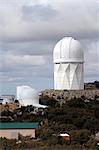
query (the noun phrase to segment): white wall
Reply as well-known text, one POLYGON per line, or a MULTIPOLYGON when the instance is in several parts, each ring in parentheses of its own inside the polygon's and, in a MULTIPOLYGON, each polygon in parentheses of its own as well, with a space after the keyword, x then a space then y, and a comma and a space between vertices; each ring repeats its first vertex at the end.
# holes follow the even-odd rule
POLYGON ((61 63, 57 64, 54 64, 54 89, 59 90, 65 89, 70 90, 75 90, 84 89, 84 84, 83 73, 84 75, 83 63, 61 63))

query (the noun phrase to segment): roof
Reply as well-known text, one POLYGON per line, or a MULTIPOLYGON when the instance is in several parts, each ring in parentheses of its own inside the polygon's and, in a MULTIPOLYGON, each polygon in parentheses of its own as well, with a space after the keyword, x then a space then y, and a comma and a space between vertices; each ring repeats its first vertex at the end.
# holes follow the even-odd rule
POLYGON ((1 122, 0 125, 0 129, 31 129, 38 128, 38 123, 34 122, 6 122, 8 123, 1 122))
POLYGON ((65 136, 71 136, 69 134, 65 133, 61 134, 59 135, 64 137, 65 136))
POLYGON ((47 108, 47 106, 39 104, 33 104, 34 107, 43 108, 47 108))
POLYGON ((71 62, 69 63, 78 62, 83 63, 84 59, 82 46, 81 45, 79 41, 74 39, 71 37, 65 37, 59 41, 55 46, 53 53, 53 62, 56 63, 66 63, 71 62))

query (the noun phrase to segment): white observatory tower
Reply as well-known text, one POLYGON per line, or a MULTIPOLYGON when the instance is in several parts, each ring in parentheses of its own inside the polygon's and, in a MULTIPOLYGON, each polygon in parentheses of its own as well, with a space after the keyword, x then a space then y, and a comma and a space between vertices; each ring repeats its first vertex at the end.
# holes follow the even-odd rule
POLYGON ((53 53, 54 71, 54 89, 57 90, 62 90, 66 89, 69 90, 79 90, 84 89, 84 67, 83 65, 84 61, 84 57, 83 50, 79 42, 71 37, 65 37, 57 43, 54 49, 53 53))

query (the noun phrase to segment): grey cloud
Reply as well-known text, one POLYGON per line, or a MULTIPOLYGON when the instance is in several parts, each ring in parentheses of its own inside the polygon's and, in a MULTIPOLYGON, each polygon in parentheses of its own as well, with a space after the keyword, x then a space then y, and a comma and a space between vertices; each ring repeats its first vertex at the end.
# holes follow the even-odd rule
MULTIPOLYGON (((54 40, 59 39, 64 36, 73 36, 79 39, 81 38, 85 39, 89 38, 93 38, 93 39, 99 36, 99 27, 97 19, 97 10, 92 0, 90 1, 87 0, 87 2, 84 1, 80 3, 78 0, 74 1, 76 2, 71 1, 73 2, 64 1, 64 4, 61 9, 61 4, 59 8, 55 8, 49 5, 47 6, 40 5, 28 6, 29 5, 24 6, 20 12, 21 15, 16 17, 12 15, 12 19, 9 19, 8 22, 4 21, 6 22, 6 28, 2 28, 4 27, 4 24, 1 28, 0 35, 2 41, 19 42, 35 41, 46 40, 54 40), (25 22, 21 16, 23 16, 29 19, 30 20, 25 19, 25 22), (35 17, 35 21, 33 20, 35 17), (14 21, 11 20, 13 19, 14 21)), ((2 16, 2 18, 1 22, 3 22, 3 17, 6 21, 5 17, 2 16)))
POLYGON ((28 80, 32 82, 33 78, 37 78, 37 79, 39 83, 39 78, 52 78, 53 74, 52 71, 53 73, 52 69, 53 71, 52 67, 53 69, 52 63, 49 62, 51 62, 51 58, 50 57, 46 57, 45 60, 46 60, 46 64, 47 65, 43 64, 39 66, 39 65, 34 66, 36 65, 28 66, 22 66, 21 64, 17 66, 13 65, 14 66, 8 67, 10 66, 6 64, 6 71, 5 69, 5 65, 3 69, 2 67, 2 70, 0 70, 0 78, 1 76, 0 81, 3 82, 17 82, 21 80, 28 80))
POLYGON ((50 5, 45 6, 41 5, 35 5, 33 6, 23 6, 22 9, 22 18, 27 21, 27 20, 30 21, 36 21, 41 20, 46 21, 53 20, 51 19, 58 15, 58 11, 56 10, 50 5))
POLYGON ((1 71, 3 67, 4 68, 6 67, 11 68, 15 68, 16 69, 18 65, 19 69, 22 65, 22 67, 37 66, 39 65, 40 66, 45 64, 45 58, 43 56, 33 55, 25 55, 19 56, 21 55, 6 54, 7 55, 2 55, 2 57, 0 57, 0 63, 1 61, 0 66, 1 71))
POLYGON ((20 43, 16 42, 18 43, 14 42, 2 42, 0 45, 1 52, 3 53, 7 52, 5 53, 9 53, 17 55, 51 55, 52 53, 53 48, 55 44, 55 41, 33 41, 31 42, 18 42, 20 43))
POLYGON ((84 49, 85 63, 84 62, 85 68, 85 81, 88 81, 86 82, 90 81, 99 80, 99 53, 98 49, 99 47, 99 43, 96 39, 95 41, 89 40, 83 41, 85 40, 81 41, 82 44, 84 49))
POLYGON ((61 0, 63 1, 58 3, 58 0, 52 1, 50 0, 50 5, 42 5, 40 4, 32 6, 28 5, 23 5, 19 7, 22 9, 18 9, 18 15, 14 14, 14 11, 10 10, 10 7, 14 7, 9 5, 9 9, 4 10, 4 12, 1 11, 0 16, 0 60, 0 77, 2 84, 5 82, 5 89, 8 81, 8 86, 12 87, 18 84, 23 83, 34 83, 34 86, 47 88, 53 80, 53 72, 52 55, 53 49, 57 41, 66 36, 71 36, 75 38, 81 42, 83 46, 85 53, 85 80, 89 81, 99 79, 99 51, 98 53, 99 45, 99 28, 98 24, 99 24, 97 17, 97 12, 98 10, 93 3, 94 0, 87 0, 86 2, 81 0, 74 0, 76 1, 70 0, 69 1, 61 0), (34 59, 35 54, 37 57, 34 59), (54 3, 56 1, 56 4, 54 3), (27 57, 28 54, 28 59, 27 57))

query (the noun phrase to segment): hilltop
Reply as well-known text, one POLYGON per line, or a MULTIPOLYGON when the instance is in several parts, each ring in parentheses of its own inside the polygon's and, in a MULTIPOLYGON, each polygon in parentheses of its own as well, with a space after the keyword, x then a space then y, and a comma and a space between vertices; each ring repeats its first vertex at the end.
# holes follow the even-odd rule
POLYGON ((99 100, 99 82, 97 81, 96 81, 92 83, 85 83, 84 90, 55 90, 53 89, 41 91, 40 96, 40 102, 45 105, 49 103, 51 101, 53 101, 53 104, 55 100, 56 101, 60 103, 61 106, 63 103, 67 103, 65 102, 75 98, 83 98, 85 101, 94 100, 94 99, 99 100))

